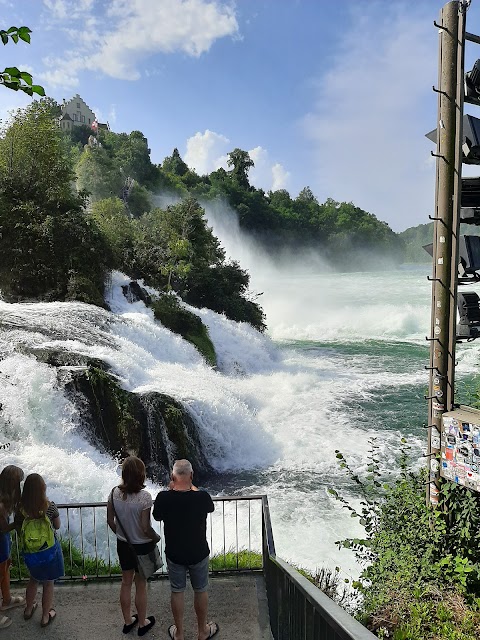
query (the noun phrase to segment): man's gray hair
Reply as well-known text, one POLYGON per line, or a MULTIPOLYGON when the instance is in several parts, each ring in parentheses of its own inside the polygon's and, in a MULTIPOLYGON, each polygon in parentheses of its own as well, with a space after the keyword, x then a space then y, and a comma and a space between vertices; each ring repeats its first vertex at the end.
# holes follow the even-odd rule
POLYGON ((191 463, 186 459, 182 459, 180 460, 176 460, 173 466, 173 474, 177 476, 188 476, 193 473, 193 469, 191 463))

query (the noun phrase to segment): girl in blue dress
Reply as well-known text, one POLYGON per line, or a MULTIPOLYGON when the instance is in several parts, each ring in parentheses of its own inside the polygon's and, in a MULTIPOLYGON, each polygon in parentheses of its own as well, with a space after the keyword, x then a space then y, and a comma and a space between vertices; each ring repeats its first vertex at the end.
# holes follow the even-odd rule
MULTIPOLYGON (((43 584, 41 626, 44 627, 50 624, 56 616, 56 612, 53 606, 53 599, 54 581, 64 575, 64 564, 62 550, 60 544, 55 534, 53 546, 33 553, 24 553, 24 559, 30 574, 30 579, 26 589, 26 606, 23 617, 27 620, 31 618, 37 606, 36 597, 39 582, 43 584)), ((59 512, 54 502, 48 500, 46 493, 46 485, 41 475, 34 473, 27 476, 24 485, 20 505, 20 526, 24 518, 37 519, 44 519, 46 514, 54 531, 58 530, 60 526, 59 512)))

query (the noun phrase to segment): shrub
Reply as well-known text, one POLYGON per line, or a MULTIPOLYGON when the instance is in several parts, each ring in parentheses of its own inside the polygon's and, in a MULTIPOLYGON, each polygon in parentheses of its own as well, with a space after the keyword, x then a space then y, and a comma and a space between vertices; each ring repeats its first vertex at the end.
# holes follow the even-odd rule
POLYGON ((206 327, 198 316, 181 306, 177 297, 173 294, 164 294, 156 300, 152 302, 152 308, 156 319, 160 321, 165 327, 178 334, 188 341, 192 343, 205 358, 211 366, 216 366, 216 355, 206 327))
POLYGON ((362 479, 352 470, 341 452, 336 452, 340 464, 358 488, 362 497, 358 511, 334 489, 328 491, 364 525, 365 537, 339 541, 339 546, 352 549, 363 568, 359 580, 352 584, 361 602, 356 614, 369 628, 381 637, 397 640, 473 640, 479 636, 474 628, 480 624, 479 602, 479 561, 480 557, 479 534, 480 517, 477 497, 470 491, 450 483, 444 483, 441 492, 443 509, 434 509, 426 505, 425 496, 426 470, 414 474, 410 469, 406 446, 401 447, 400 476, 391 483, 383 484, 380 479, 379 461, 376 455, 378 447, 373 439, 368 460, 368 476, 362 479))

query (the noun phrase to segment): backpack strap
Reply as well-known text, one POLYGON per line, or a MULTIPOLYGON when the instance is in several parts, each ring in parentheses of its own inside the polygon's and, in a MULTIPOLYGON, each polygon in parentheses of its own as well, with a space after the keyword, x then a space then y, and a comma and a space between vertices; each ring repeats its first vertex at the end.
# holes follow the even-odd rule
POLYGON ((113 496, 114 490, 118 487, 114 487, 111 492, 110 498, 115 519, 116 519, 122 530, 126 539, 126 541, 133 553, 135 553, 134 554, 136 558, 137 554, 133 545, 130 541, 128 537, 128 535, 115 509, 113 496))

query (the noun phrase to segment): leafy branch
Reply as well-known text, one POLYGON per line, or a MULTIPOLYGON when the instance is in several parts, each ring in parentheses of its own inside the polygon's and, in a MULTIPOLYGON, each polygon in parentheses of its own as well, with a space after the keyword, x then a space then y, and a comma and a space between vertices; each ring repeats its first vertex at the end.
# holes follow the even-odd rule
MULTIPOLYGON (((0 84, 11 90, 17 91, 19 90, 31 96, 35 93, 41 96, 45 96, 45 92, 43 87, 39 85, 34 85, 32 77, 30 73, 20 70, 16 67, 6 67, 0 74, 0 84)), ((4 46, 11 40, 16 44, 20 40, 29 44, 31 31, 27 26, 17 27, 13 26, 6 30, 0 30, 0 37, 4 46)))

